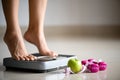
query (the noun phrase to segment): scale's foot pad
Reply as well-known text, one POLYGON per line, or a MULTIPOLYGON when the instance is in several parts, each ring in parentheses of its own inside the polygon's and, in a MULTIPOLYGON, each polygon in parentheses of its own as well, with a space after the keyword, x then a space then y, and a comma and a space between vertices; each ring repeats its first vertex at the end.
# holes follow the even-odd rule
POLYGON ((62 69, 66 67, 67 67, 67 63, 69 59, 73 58, 77 58, 76 57, 75 55, 64 55, 60 54, 57 58, 52 58, 44 56, 40 56, 39 53, 35 53, 37 54, 33 54, 34 56, 39 57, 38 60, 32 61, 24 61, 20 60, 20 61, 15 60, 10 57, 8 58, 4 58, 3 63, 3 64, 6 68, 8 70, 16 70, 25 71, 40 72, 42 73, 45 72, 53 71, 58 69, 62 69))

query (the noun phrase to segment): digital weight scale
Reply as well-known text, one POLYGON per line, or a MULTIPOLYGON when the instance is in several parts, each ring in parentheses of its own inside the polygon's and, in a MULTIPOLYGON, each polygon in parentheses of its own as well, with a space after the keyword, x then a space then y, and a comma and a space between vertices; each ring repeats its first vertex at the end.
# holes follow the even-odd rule
POLYGON ((40 54, 38 53, 34 53, 36 54, 32 54, 37 57, 38 57, 38 59, 33 61, 24 61, 22 60, 18 61, 14 59, 10 58, 12 57, 4 58, 3 60, 3 64, 6 68, 6 70, 10 70, 10 69, 14 70, 18 70, 23 71, 21 70, 25 71, 23 70, 28 71, 37 72, 44 73, 42 72, 47 72, 55 70, 62 69, 67 67, 68 60, 72 58, 78 58, 74 55, 67 55, 59 54, 57 58, 52 58, 48 56, 40 56, 40 54))

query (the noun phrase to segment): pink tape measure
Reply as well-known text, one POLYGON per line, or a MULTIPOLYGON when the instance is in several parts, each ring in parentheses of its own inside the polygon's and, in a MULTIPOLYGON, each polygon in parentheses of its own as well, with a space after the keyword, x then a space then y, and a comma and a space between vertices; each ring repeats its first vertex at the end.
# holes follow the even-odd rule
POLYGON ((82 60, 81 62, 84 68, 85 68, 84 72, 85 71, 93 73, 100 71, 102 71, 106 70, 107 66, 107 64, 103 61, 101 59, 97 61, 98 60, 93 59, 90 59, 86 60, 82 60))

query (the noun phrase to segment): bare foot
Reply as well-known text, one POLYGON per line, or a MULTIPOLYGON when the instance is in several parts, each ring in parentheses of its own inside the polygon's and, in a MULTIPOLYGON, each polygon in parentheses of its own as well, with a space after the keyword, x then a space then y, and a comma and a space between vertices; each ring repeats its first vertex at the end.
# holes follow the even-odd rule
POLYGON ((18 32, 20 31, 16 32, 6 32, 5 37, 4 35, 4 40, 7 45, 12 57, 13 58, 17 60, 33 60, 36 58, 32 55, 29 55, 25 47, 21 33, 18 32))
POLYGON ((40 32, 40 33, 34 30, 29 30, 24 34, 24 38, 29 42, 35 45, 35 47, 36 45, 38 49, 40 54, 46 56, 48 56, 55 57, 59 55, 49 49, 46 42, 43 32, 40 32))

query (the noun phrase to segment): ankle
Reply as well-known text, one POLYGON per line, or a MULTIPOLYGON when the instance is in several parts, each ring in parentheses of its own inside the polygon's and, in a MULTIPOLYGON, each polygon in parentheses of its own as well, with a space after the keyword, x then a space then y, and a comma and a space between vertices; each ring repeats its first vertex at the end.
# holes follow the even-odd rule
POLYGON ((12 40, 16 38, 17 37, 17 33, 13 31, 12 33, 12 31, 10 32, 11 31, 6 31, 6 32, 3 39, 5 43, 6 42, 7 42, 12 40))
POLYGON ((36 23, 37 24, 32 24, 27 27, 29 27, 27 31, 30 32, 43 32, 43 25, 38 24, 36 23))

